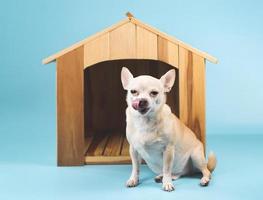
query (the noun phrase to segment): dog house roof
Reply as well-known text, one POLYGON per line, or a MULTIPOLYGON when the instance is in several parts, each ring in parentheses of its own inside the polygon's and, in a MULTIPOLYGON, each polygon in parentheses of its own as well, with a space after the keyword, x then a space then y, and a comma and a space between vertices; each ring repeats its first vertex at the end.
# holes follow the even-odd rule
POLYGON ((214 57, 205 52, 191 46, 174 37, 167 35, 167 34, 160 31, 155 28, 144 23, 135 18, 132 14, 128 12, 126 15, 128 17, 123 20, 105 29, 104 30, 82 40, 76 43, 71 46, 64 49, 42 60, 42 64, 47 64, 54 61, 58 58, 71 51, 95 39, 101 36, 114 30, 115 29, 120 27, 128 23, 132 23, 133 24, 149 31, 155 34, 164 38, 170 42, 182 47, 206 59, 211 62, 216 64, 218 62, 217 58, 214 57))

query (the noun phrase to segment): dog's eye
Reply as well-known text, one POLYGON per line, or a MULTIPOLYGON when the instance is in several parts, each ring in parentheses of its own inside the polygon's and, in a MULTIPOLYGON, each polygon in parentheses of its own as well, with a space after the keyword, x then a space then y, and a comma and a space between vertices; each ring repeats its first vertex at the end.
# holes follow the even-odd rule
POLYGON ((136 95, 138 95, 138 91, 136 90, 131 90, 131 92, 130 90, 131 94, 136 95))
POLYGON ((154 97, 158 95, 158 92, 156 91, 151 91, 150 94, 153 98, 154 97))

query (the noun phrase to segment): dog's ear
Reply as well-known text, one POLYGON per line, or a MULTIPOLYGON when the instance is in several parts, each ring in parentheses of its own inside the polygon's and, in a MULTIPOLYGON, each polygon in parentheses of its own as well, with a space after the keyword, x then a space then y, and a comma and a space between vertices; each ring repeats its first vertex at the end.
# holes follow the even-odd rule
POLYGON ((121 78, 122 84, 124 89, 127 90, 128 85, 133 78, 133 76, 129 70, 127 69, 129 68, 123 67, 121 71, 121 78))
POLYGON ((175 79, 176 75, 175 70, 173 69, 171 70, 170 70, 160 78, 160 80, 163 84, 165 92, 169 92, 174 84, 175 79))

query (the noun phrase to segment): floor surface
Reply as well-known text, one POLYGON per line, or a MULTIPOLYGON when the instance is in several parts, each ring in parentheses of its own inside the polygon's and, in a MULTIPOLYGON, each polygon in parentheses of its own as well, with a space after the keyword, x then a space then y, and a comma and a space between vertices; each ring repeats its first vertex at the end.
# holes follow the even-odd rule
POLYGON ((182 178, 173 182, 176 188, 175 191, 169 193, 162 190, 161 185, 154 182, 154 175, 147 166, 143 166, 141 172, 141 182, 139 186, 135 188, 126 188, 124 184, 129 176, 131 169, 131 165, 116 165, 98 166, 98 165, 79 167, 56 167, 55 143, 52 139, 51 143, 47 138, 39 138, 31 142, 24 138, 18 135, 13 137, 13 145, 2 140, 0 142, 1 147, 0 172, 0 199, 4 200, 15 199, 50 199, 86 199, 128 199, 136 200, 143 199, 196 199, 259 199, 263 198, 262 186, 263 174, 262 176, 263 162, 262 156, 263 148, 263 136, 255 135, 212 135, 207 137, 208 150, 212 149, 217 154, 218 160, 218 165, 213 175, 213 178, 209 186, 204 188, 199 186, 199 179, 195 177, 182 178))

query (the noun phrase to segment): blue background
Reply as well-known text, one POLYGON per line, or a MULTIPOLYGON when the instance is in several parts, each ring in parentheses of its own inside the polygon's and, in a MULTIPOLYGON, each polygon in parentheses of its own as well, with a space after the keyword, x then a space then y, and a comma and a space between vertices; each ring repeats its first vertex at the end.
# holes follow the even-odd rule
MULTIPOLYGON (((235 180, 234 185, 245 183, 245 178, 249 179, 249 184, 260 178, 256 174, 246 175, 245 171, 256 173, 254 167, 262 166, 261 152, 263 128, 263 78, 262 50, 263 42, 263 1, 209 1, 135 1, 97 1, 86 1, 82 0, 68 1, 64 0, 28 1, 0 0, 0 198, 2 194, 7 199, 11 199, 18 195, 32 199, 36 196, 57 199, 62 196, 70 198, 76 195, 85 199, 91 193, 97 197, 101 197, 100 190, 121 192, 122 186, 129 174, 130 166, 90 166, 79 168, 56 168, 56 119, 55 62, 44 67, 41 63, 42 59, 66 47, 123 19, 126 11, 130 11, 139 19, 193 46, 209 53, 219 59, 219 64, 215 65, 207 61, 206 97, 208 148, 213 148, 222 159, 222 163, 217 172, 217 184, 207 188, 205 193, 194 184, 187 179, 179 185, 183 193, 178 192, 176 196, 187 195, 187 187, 192 187, 193 194, 197 198, 201 195, 216 195, 224 181, 235 180), (236 159, 234 163, 244 167, 248 163, 253 163, 250 170, 244 169, 235 172, 236 177, 231 178, 232 174, 228 170, 233 164, 231 152, 236 159), (100 180, 89 181, 89 174, 100 174, 100 180), (239 155, 247 155, 252 160, 246 161, 239 155), (104 175, 115 177, 110 177, 105 179, 104 175), (46 196, 49 190, 51 196, 46 196), (116 180, 113 184, 109 180, 116 180)), ((156 189, 161 196, 166 195, 160 192, 154 183, 146 186, 140 185, 139 191, 154 192, 156 189), (150 185, 154 185, 153 191, 150 185)), ((244 187, 240 187, 236 191, 230 187, 232 194, 224 193, 228 197, 234 197, 244 187)), ((154 175, 144 166, 144 173, 149 177, 154 175)), ((130 199, 137 193, 129 191, 130 199)), ((251 188, 250 193, 257 194, 251 188)), ((254 190, 258 189, 256 184, 254 190)))

